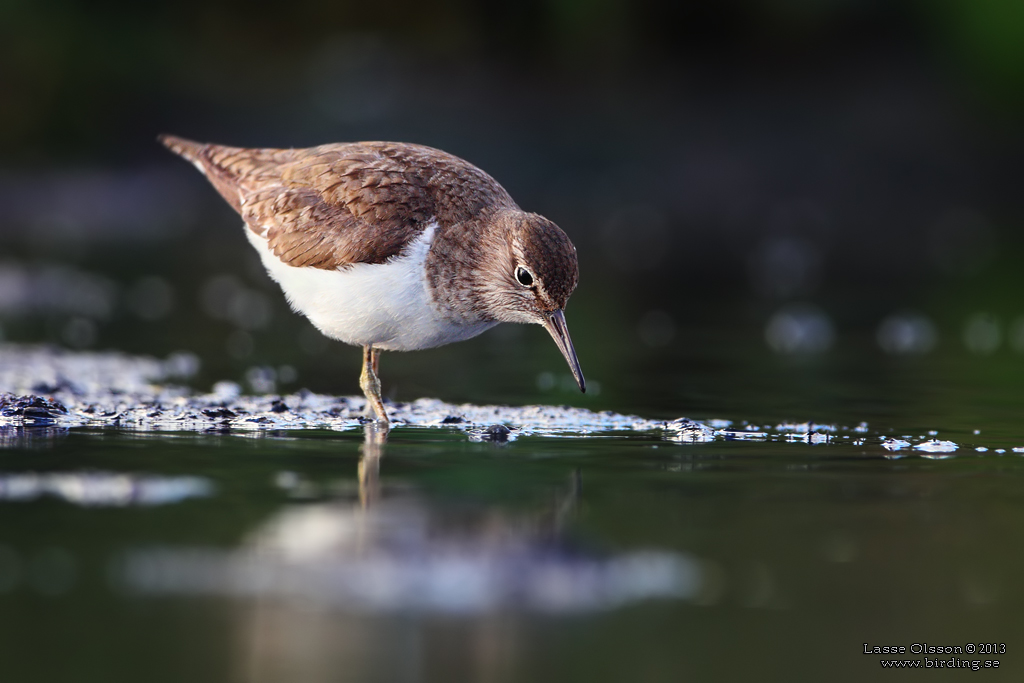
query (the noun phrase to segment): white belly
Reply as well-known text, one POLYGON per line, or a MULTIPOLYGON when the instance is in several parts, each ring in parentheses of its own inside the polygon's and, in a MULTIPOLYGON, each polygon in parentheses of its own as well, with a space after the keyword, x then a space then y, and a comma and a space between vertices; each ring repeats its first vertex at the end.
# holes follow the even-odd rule
POLYGON ((425 275, 424 264, 436 227, 431 224, 405 251, 402 256, 382 264, 356 264, 341 270, 327 270, 308 267, 292 267, 279 260, 267 246, 267 240, 246 227, 246 235, 258 252, 271 277, 280 284, 291 307, 304 315, 326 336, 354 345, 372 344, 384 350, 412 350, 428 348, 471 338, 494 326, 494 322, 460 325, 445 318, 433 307, 425 275))

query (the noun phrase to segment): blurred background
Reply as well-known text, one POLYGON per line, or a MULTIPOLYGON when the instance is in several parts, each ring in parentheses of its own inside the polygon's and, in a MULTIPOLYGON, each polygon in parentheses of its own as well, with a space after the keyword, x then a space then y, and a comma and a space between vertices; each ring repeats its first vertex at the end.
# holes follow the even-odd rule
POLYGON ((1024 377, 1024 252, 1019 229, 1024 219, 1024 5, 1013 0, 722 0, 685 3, 559 0, 358 3, 345 1, 84 3, 2 0, 0 9, 0 338, 12 342, 46 342, 74 349, 115 349, 172 358, 181 380, 203 389, 226 377, 257 391, 357 392, 358 350, 327 340, 291 311, 244 238, 239 219, 197 172, 154 142, 160 131, 238 146, 308 146, 332 141, 401 140, 436 146, 477 164, 501 181, 523 208, 544 214, 564 228, 579 248, 582 278, 567 315, 591 392, 579 395, 556 349, 541 329, 502 326, 468 343, 412 354, 384 355, 384 393, 398 401, 430 395, 453 401, 554 402, 662 416, 789 417, 871 416, 886 399, 925 415, 970 409, 976 395, 923 407, 921 393, 973 377, 985 392, 1013 392, 1024 377))

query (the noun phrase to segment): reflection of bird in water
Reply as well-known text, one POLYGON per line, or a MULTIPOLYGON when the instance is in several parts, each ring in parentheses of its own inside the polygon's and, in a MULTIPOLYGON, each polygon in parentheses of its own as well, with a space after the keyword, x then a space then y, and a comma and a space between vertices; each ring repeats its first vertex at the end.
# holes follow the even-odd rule
MULTIPOLYGON (((471 514, 452 517, 427 504, 407 489, 396 489, 384 497, 380 471, 388 435, 386 426, 369 421, 363 425, 364 438, 357 470, 358 504, 343 500, 298 506, 284 510, 252 535, 251 542, 263 552, 279 553, 283 557, 321 558, 328 561, 371 555, 407 555, 431 554, 433 547, 460 553, 528 553, 533 545, 551 550, 553 541, 557 544, 574 512, 582 489, 580 471, 573 471, 567 486, 528 515, 511 517, 495 509, 476 510, 471 514)), ((290 480, 286 487, 301 490, 309 496, 316 488, 297 480, 290 480)))
POLYGON ((378 363, 380 350, 402 351, 424 349, 471 338, 501 322, 534 323, 546 327, 566 359, 581 390, 586 386, 562 313, 579 279, 576 251, 566 234, 545 217, 522 211, 496 180, 466 161, 436 149, 411 144, 380 142, 333 144, 307 149, 240 149, 164 136, 160 140, 170 149, 193 163, 245 220, 247 237, 258 251, 268 272, 281 286, 290 304, 327 336, 364 348, 361 387, 378 421, 388 420, 380 394, 378 363))
POLYGON ((257 598, 240 611, 238 678, 259 683, 283 680, 332 681, 343 671, 345 680, 421 680, 428 668, 439 665, 445 677, 456 670, 471 680, 501 680, 521 650, 518 621, 500 609, 515 588, 508 585, 514 573, 528 574, 530 562, 550 562, 553 545, 576 506, 580 473, 574 471, 569 487, 560 492, 553 503, 522 520, 491 510, 477 510, 475 514, 451 516, 406 493, 382 495, 379 474, 387 432, 368 422, 358 468, 359 504, 332 502, 288 507, 249 538, 260 554, 270 553, 287 559, 289 565, 313 569, 314 581, 307 583, 306 599, 321 597, 337 605, 337 583, 331 593, 317 596, 317 582, 332 574, 334 582, 354 581, 346 597, 361 615, 351 615, 318 609, 302 609, 276 599, 257 598), (405 617, 394 619, 373 618, 376 611, 422 610, 476 614, 472 620, 436 623, 405 617), (446 652, 435 665, 425 652, 446 652))
MULTIPOLYGON (((239 549, 224 551, 169 550, 141 551, 126 561, 124 574, 129 588, 146 593, 234 595, 247 599, 238 606, 239 679, 258 682, 288 680, 335 681, 340 671, 350 680, 418 680, 430 660, 423 653, 455 647, 444 659, 466 657, 456 666, 471 672, 455 678, 488 679, 506 669, 517 648, 515 623, 510 611, 573 612, 606 609, 644 599, 692 597, 700 586, 699 566, 691 559, 672 552, 634 552, 601 556, 574 546, 565 534, 581 492, 580 474, 574 471, 567 484, 525 513, 492 506, 447 505, 407 487, 381 485, 380 468, 386 430, 368 422, 359 469, 359 496, 287 505, 252 533, 239 549), (430 615, 462 615, 470 620, 435 619, 430 615)), ((336 486, 321 487, 292 474, 278 479, 283 489, 316 499, 336 486)))
POLYGON ((380 496, 379 472, 380 468, 380 461, 387 438, 388 432, 386 424, 371 422, 364 424, 364 443, 361 449, 362 454, 358 466, 357 473, 360 503, 365 509, 373 504, 380 496))

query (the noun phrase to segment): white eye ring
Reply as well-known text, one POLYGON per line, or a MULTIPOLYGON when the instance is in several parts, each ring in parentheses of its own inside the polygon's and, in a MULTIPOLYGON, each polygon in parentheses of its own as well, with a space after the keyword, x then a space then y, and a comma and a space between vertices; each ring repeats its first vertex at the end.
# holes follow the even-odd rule
POLYGON ((524 287, 530 287, 534 284, 534 279, 531 273, 525 268, 521 266, 517 266, 515 273, 516 280, 524 287))

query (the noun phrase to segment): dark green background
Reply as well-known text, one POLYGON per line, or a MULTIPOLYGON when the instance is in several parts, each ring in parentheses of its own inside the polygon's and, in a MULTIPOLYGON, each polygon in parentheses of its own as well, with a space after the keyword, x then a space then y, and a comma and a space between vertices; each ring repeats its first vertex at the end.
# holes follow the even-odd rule
MULTIPOLYGON (((470 443, 458 432, 395 431, 382 464, 382 481, 447 521, 438 533, 461 533, 486 518, 534 532, 578 472, 584 488, 560 543, 594 552, 670 549, 713 563, 725 586, 712 605, 662 601, 594 615, 356 616, 301 607, 270 610, 281 637, 252 643, 261 605, 242 601, 128 598, 111 586, 106 572, 117 553, 149 544, 233 546, 292 503, 271 483, 281 470, 353 487, 361 434, 301 433, 293 439, 200 435, 137 439, 132 434, 81 432, 0 452, 2 472, 103 470, 204 476, 218 485, 215 497, 153 509, 83 509, 55 500, 0 504, 0 543, 25 559, 59 546, 77 561, 77 583, 62 597, 46 597, 25 583, 0 597, 0 678, 16 681, 261 680, 864 680, 877 675, 878 661, 860 654, 863 643, 1006 641, 1013 651, 986 680, 1020 680, 1021 456, 972 450, 1023 447, 1021 381, 1024 377, 1021 225, 1024 220, 1024 4, 1010 0, 741 0, 683 3, 558 0, 477 4, 466 2, 0 2, 0 329, 4 340, 156 355, 187 351, 202 361, 192 386, 204 390, 223 378, 246 384, 254 368, 293 368, 275 388, 356 394, 359 350, 319 341, 258 266, 236 217, 196 172, 155 144, 159 132, 245 146, 303 146, 332 141, 382 139, 434 144, 494 174, 525 209, 543 213, 564 228, 579 248, 581 281, 566 314, 591 392, 582 396, 568 384, 564 362, 542 329, 504 326, 457 346, 382 357, 383 392, 397 401, 432 395, 449 401, 570 404, 661 417, 724 418, 771 426, 785 420, 872 426, 866 446, 730 442, 683 446, 648 435, 593 439, 523 438, 505 447, 470 443), (818 353, 776 353, 764 340, 772 317, 797 304, 814 308, 834 329, 833 343, 818 353), (209 316, 202 297, 212 278, 230 274, 270 315, 252 329, 209 316), (883 319, 915 310, 934 325, 936 345, 924 354, 886 354, 875 337, 883 319), (955 458, 886 460, 878 434, 923 436, 929 429, 962 445, 955 458), (978 314, 992 316, 996 346, 972 352, 964 333, 978 314), (157 317, 143 286, 154 278, 170 305, 157 317)), ((891 674, 907 680, 944 678, 933 672, 891 674)))

